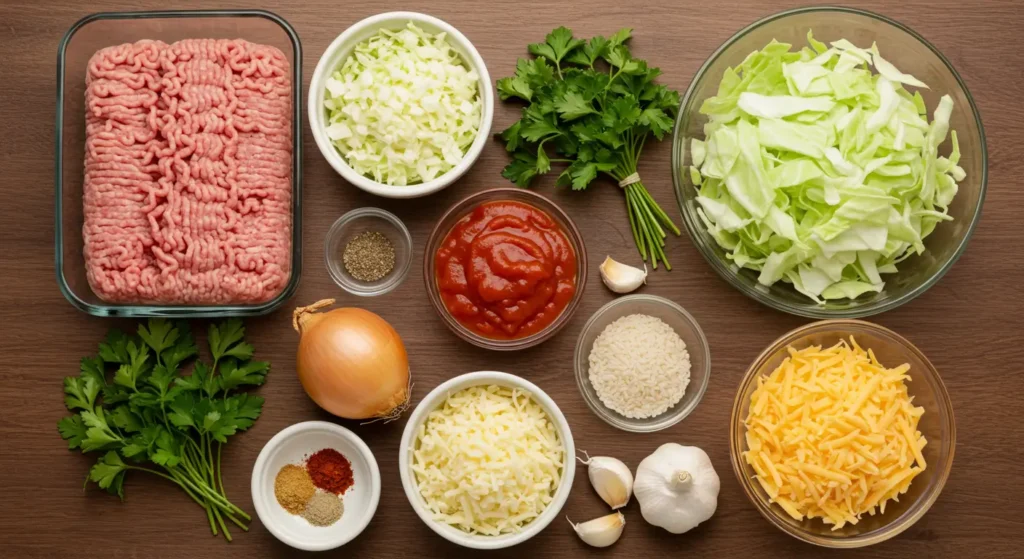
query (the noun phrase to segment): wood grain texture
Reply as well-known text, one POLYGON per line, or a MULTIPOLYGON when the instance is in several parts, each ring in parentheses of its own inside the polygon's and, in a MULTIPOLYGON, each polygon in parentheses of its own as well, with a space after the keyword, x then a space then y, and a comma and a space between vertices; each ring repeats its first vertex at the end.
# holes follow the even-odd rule
MULTIPOLYGON (((668 252, 676 270, 657 274, 646 291, 676 299, 698 319, 711 342, 713 373, 704 401, 686 421, 658 434, 632 435, 610 428, 587 410, 574 381, 570 355, 585 319, 612 296, 601 286, 594 268, 583 305, 563 333, 538 348, 506 356, 475 349, 450 334, 431 310, 417 269, 395 293, 369 301, 348 297, 333 285, 322 264, 323 238, 333 220, 353 207, 373 205, 393 211, 406 221, 416 242, 416 263, 433 223, 448 206, 469 192, 504 184, 498 173, 507 158, 500 146, 491 142, 472 171, 449 190, 425 199, 401 203, 368 196, 343 182, 324 162, 306 131, 302 283, 293 303, 304 303, 329 296, 376 311, 394 324, 409 345, 417 401, 441 381, 468 370, 495 369, 520 374, 541 386, 559 403, 572 426, 578 449, 619 456, 632 467, 661 443, 673 440, 707 449, 723 480, 717 516, 691 533, 675 537, 645 524, 634 501, 625 509, 629 524, 620 543, 601 552, 584 547, 561 519, 529 543, 488 557, 651 556, 1010 557, 1024 549, 1024 483, 1020 429, 1024 327, 1020 227, 1024 198, 1024 104, 1020 29, 1024 27, 1024 7, 1017 1, 914 0, 897 3, 878 1, 855 3, 894 17, 931 39, 959 69, 981 108, 989 141, 990 183, 983 219, 964 257, 938 285, 906 306, 873 319, 911 338, 941 370, 954 402, 959 432, 956 462, 945 491, 927 516, 900 537, 867 550, 835 553, 802 544, 771 528, 745 499, 729 465, 727 431, 734 390, 746 366, 771 340, 807 320, 781 314, 747 299, 716 276, 685 237, 671 240, 668 252)), ((124 503, 81 483, 92 459, 68 452, 55 430, 63 412, 59 379, 73 372, 113 322, 80 314, 60 295, 54 280, 53 230, 54 62, 58 40, 71 24, 91 11, 198 7, 187 3, 152 0, 39 1, 4 2, 0 10, 0 44, 4 75, 0 82, 0 274, 0 475, 5 493, 0 511, 0 557, 284 557, 296 554, 273 538, 257 521, 231 545, 211 536, 201 511, 176 489, 156 479, 130 476, 124 503)), ((682 91, 705 58, 742 25, 800 2, 782 1, 685 2, 664 0, 637 5, 612 1, 481 3, 450 0, 391 2, 305 0, 259 4, 291 21, 303 40, 305 81, 328 43, 354 20, 390 9, 413 9, 442 17, 463 31, 478 46, 494 78, 510 74, 526 45, 559 24, 569 24, 581 35, 607 34, 624 25, 636 28, 635 52, 664 70, 663 82, 682 91)), ((276 431, 301 420, 330 419, 306 398, 293 373, 295 341, 288 308, 248 323, 250 339, 275 368, 261 393, 268 402, 257 425, 229 445, 223 461, 228 495, 250 512, 249 474, 260 448, 276 431)), ((364 535, 332 555, 361 558, 478 556, 447 543, 420 522, 406 501, 397 472, 398 443, 404 420, 389 425, 352 426, 373 448, 381 467, 384 486, 378 513, 364 535)), ((603 184, 581 195, 555 190, 550 178, 537 186, 573 215, 586 238, 590 260, 633 251, 620 192, 603 184)), ((642 172, 657 201, 673 209, 667 143, 647 147, 642 172)), ((581 474, 563 512, 580 521, 606 512, 581 474)), ((514 108, 499 106, 493 127, 498 131, 516 119, 514 108)), ((228 0, 217 7, 255 7, 228 0)))

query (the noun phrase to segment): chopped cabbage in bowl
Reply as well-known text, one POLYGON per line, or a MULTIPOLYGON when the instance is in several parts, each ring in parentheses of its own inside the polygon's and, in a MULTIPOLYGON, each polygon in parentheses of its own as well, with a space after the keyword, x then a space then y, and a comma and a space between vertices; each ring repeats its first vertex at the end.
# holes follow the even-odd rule
POLYGON ((692 139, 690 179, 699 190, 697 213, 711 235, 736 265, 759 271, 758 282, 767 286, 783 280, 814 301, 852 298, 884 288, 882 274, 895 273, 900 262, 925 250, 923 240, 942 221, 952 220, 947 209, 966 174, 959 164, 960 153, 955 130, 951 134, 952 150, 948 158, 937 153, 947 135, 954 101, 943 95, 929 123, 923 98, 903 86, 928 87, 922 81, 902 73, 880 55, 876 44, 864 50, 843 39, 825 46, 808 33, 809 47, 793 52, 788 44, 774 42, 748 56, 738 68, 726 70, 716 95, 705 100, 699 112, 708 116, 704 140, 692 139))
POLYGON ((383 184, 403 186, 431 181, 457 166, 478 134, 482 116, 482 106, 479 77, 447 41, 445 32, 430 34, 411 22, 402 30, 382 29, 374 36, 358 44, 340 68, 327 80, 324 104, 329 116, 326 132, 333 144, 356 172, 383 184))

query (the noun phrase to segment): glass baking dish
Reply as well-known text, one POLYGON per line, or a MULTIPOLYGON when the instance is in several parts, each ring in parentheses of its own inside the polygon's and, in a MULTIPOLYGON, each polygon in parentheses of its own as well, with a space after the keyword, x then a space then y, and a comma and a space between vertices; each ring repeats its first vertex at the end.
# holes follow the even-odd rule
POLYGON ((302 96, 301 45, 296 32, 285 20, 270 12, 259 10, 200 10, 183 11, 112 12, 92 14, 78 21, 67 32, 60 43, 57 63, 55 256, 57 281, 63 294, 77 308, 94 316, 162 316, 185 317, 249 316, 269 313, 285 302, 294 292, 298 284, 301 267, 301 133, 302 96), (188 38, 205 38, 240 39, 273 46, 281 50, 291 61, 293 110, 291 275, 284 290, 272 300, 258 304, 220 305, 151 305, 113 304, 104 301, 94 294, 86 277, 83 249, 83 205, 85 126, 85 82, 87 63, 95 52, 104 47, 146 39, 160 40, 169 43, 188 38))

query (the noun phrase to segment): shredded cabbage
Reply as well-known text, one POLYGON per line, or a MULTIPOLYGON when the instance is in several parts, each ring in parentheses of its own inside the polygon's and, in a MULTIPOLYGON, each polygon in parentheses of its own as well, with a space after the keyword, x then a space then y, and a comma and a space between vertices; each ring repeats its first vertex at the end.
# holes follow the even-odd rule
POLYGON ((881 274, 896 273, 898 262, 924 251, 923 239, 942 221, 952 220, 947 209, 966 174, 959 165, 960 151, 955 130, 951 133, 952 153, 946 158, 937 154, 947 135, 953 103, 949 95, 942 96, 929 124, 921 93, 910 94, 903 86, 928 87, 882 58, 876 45, 864 50, 843 39, 827 46, 807 34, 809 47, 793 52, 790 45, 774 41, 724 73, 716 96, 704 100, 700 112, 710 117, 704 128, 705 138, 691 140, 690 180, 698 191, 698 214, 710 234, 737 266, 759 271, 758 281, 767 286, 783 280, 819 304, 829 299, 850 299, 883 289, 881 274))
POLYGON ((479 77, 447 42, 445 33, 429 34, 411 22, 402 30, 381 29, 378 34, 358 44, 345 62, 327 81, 324 105, 328 111, 329 121, 326 131, 335 146, 356 172, 388 185, 407 185, 430 181, 455 167, 477 136, 482 116, 479 77))

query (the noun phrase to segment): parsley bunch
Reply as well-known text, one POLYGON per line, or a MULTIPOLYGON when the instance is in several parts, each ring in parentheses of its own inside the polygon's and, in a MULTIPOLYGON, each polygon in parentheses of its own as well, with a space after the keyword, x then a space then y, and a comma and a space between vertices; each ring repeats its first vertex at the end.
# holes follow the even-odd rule
MULTIPOLYGON (((535 177, 550 172, 553 163, 567 164, 558 177, 557 184, 583 191, 601 172, 620 182, 637 173, 637 163, 645 141, 652 135, 660 141, 671 129, 680 103, 678 93, 654 82, 660 71, 633 57, 625 43, 631 36, 631 29, 622 29, 609 38, 599 36, 586 40, 574 38, 570 29, 561 27, 548 34, 544 43, 530 44, 528 50, 535 58, 518 60, 515 76, 497 80, 500 99, 518 98, 529 103, 522 111, 522 118, 500 134, 513 158, 501 174, 521 187, 528 187, 535 177)), ((623 187, 633 237, 642 257, 657 267, 659 259, 671 270, 664 252, 666 230, 678 235, 679 229, 653 199, 640 181, 623 187)))
POLYGON ((263 398, 234 390, 242 386, 263 384, 270 363, 252 360, 253 347, 245 342, 242 321, 233 319, 209 326, 208 337, 212 366, 197 360, 190 375, 183 374, 182 365, 199 353, 187 323, 155 318, 138 327, 137 335, 131 337, 116 329, 109 332, 96 357, 82 358, 79 376, 64 378, 65 405, 75 414, 59 420, 58 430, 71 449, 105 452, 91 469, 87 479, 123 499, 124 476, 129 470, 152 473, 176 484, 205 510, 214 536, 221 530, 229 542, 231 538, 225 519, 246 530, 250 516, 229 501, 225 493, 221 469, 221 447, 231 435, 249 428, 262 412, 263 398))

